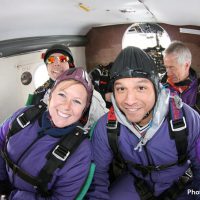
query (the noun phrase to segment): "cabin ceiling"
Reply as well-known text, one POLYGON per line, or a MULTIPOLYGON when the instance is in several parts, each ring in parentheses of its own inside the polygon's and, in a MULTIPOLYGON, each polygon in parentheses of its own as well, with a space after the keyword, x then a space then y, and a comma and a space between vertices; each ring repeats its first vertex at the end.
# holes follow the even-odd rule
POLYGON ((119 24, 124 24, 138 22, 156 22, 165 23, 173 25, 195 25, 199 26, 200 24, 199 0, 141 0, 64 0, 32 0, 34 1, 26 0, 0 0, 1 9, 0 16, 0 41, 17 38, 57 35, 80 35, 84 36, 92 27, 119 24))
POLYGON ((93 27, 122 24, 128 24, 140 22, 157 23, 165 23, 173 25, 193 25, 200 26, 199 0, 115 0, 31 0, 0 0, 1 9, 0 16, 0 57, 4 57, 21 53, 47 48, 53 43, 65 43, 70 46, 84 45, 85 41, 85 37, 89 30, 93 27))

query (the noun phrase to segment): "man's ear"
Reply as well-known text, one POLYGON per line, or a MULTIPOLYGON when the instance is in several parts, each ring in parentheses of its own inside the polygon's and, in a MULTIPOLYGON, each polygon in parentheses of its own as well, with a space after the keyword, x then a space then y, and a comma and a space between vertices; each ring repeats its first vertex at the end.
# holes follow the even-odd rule
POLYGON ((185 64, 185 67, 188 72, 189 72, 189 70, 191 65, 191 61, 187 61, 185 64))
POLYGON ((191 60, 187 61, 187 63, 189 66, 190 68, 191 64, 191 61, 189 61, 191 60))

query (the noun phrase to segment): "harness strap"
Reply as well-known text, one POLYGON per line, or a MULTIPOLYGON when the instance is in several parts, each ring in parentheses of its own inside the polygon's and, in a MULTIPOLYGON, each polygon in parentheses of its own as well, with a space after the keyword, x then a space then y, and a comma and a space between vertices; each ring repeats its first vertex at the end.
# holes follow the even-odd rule
POLYGON ((187 146, 188 148, 187 135, 188 135, 187 126, 182 107, 182 103, 180 98, 176 98, 178 97, 175 92, 174 94, 172 91, 172 98, 170 98, 169 114, 170 114, 171 119, 169 119, 169 131, 171 139, 174 139, 175 141, 177 151, 178 155, 178 164, 180 165, 184 164, 187 160, 187 146))
POLYGON ((68 157, 73 153, 84 139, 88 137, 88 134, 86 134, 85 130, 80 127, 76 127, 76 128, 73 132, 69 134, 64 136, 56 145, 46 156, 47 160, 46 164, 44 166, 37 177, 32 176, 26 172, 17 165, 10 159, 6 149, 5 148, 3 152, 2 150, 2 155, 5 160, 6 161, 8 166, 12 169, 14 174, 16 174, 21 178, 35 187, 41 195, 43 197, 47 197, 51 195, 51 191, 48 190, 48 184, 51 180, 53 176, 54 171, 58 168, 62 168, 65 163, 66 162, 68 157))
POLYGON ((137 177, 133 174, 135 180, 134 183, 136 187, 136 189, 139 195, 141 200, 176 200, 177 198, 185 189, 191 182, 192 181, 192 177, 186 176, 184 175, 180 177, 178 181, 174 182, 174 184, 172 184, 170 188, 169 188, 163 192, 158 196, 154 196, 152 191, 150 189, 146 182, 142 179, 138 177, 137 177))
POLYGON ((132 174, 134 177, 134 181, 135 179, 134 184, 136 189, 139 195, 141 200, 156 200, 156 198, 153 194, 153 193, 148 186, 144 180, 138 177, 133 174, 132 174))
POLYGON ((30 175, 24 171, 9 158, 7 151, 5 151, 5 150, 1 152, 2 157, 3 157, 7 164, 13 171, 13 173, 18 175, 21 178, 27 182, 33 185, 33 186, 40 185, 40 184, 39 180, 34 177, 30 175))
POLYGON ((137 170, 138 170, 144 175, 142 176, 147 176, 145 175, 149 174, 154 171, 158 171, 166 169, 173 166, 177 165, 177 162, 169 164, 163 165, 156 165, 158 166, 152 165, 144 166, 144 165, 133 163, 131 161, 126 161, 128 165, 129 164, 134 168, 137 170))
POLYGON ((177 198, 185 189, 192 181, 192 177, 187 176, 187 177, 183 175, 183 176, 180 177, 178 181, 174 182, 171 187, 166 190, 157 197, 158 200, 176 200, 177 198))
POLYGON ((46 156, 47 160, 46 164, 45 165, 41 170, 38 176, 39 180, 40 178, 41 185, 39 185, 38 189, 41 194, 43 193, 45 194, 48 189, 48 184, 51 180, 53 176, 54 171, 58 168, 62 168, 65 163, 70 155, 73 154, 73 153, 84 139, 88 137, 88 135, 84 133, 86 132, 80 127, 77 127, 73 133, 71 134, 69 134, 62 138, 60 142, 58 142, 54 149, 46 156))
POLYGON ((9 131, 7 135, 7 139, 6 144, 1 152, 2 157, 3 157, 7 164, 13 171, 13 173, 18 174, 19 178, 20 177, 27 182, 32 183, 32 185, 40 185, 40 182, 32 176, 27 173, 19 168, 9 157, 6 146, 9 139, 12 136, 27 126, 31 123, 35 121, 46 109, 47 105, 42 101, 41 101, 36 105, 35 105, 32 107, 30 107, 22 113, 17 116, 13 121, 10 128, 9 127, 9 131))
POLYGON ((118 177, 126 167, 126 162, 122 157, 119 151, 118 144, 118 138, 120 134, 120 125, 117 120, 115 115, 113 106, 111 106, 108 113, 107 129, 108 141, 111 148, 113 152, 114 156, 114 157, 111 169, 110 170, 110 179, 111 181, 115 179, 115 177, 118 177))
POLYGON ((115 156, 118 155, 119 151, 118 148, 118 142, 117 144, 119 134, 120 134, 119 128, 120 126, 117 120, 114 112, 114 109, 115 108, 111 107, 108 113, 107 130, 108 135, 108 139, 111 149, 112 149, 115 156))
POLYGON ((8 138, 21 130, 33 122, 39 116, 46 110, 47 106, 43 101, 41 101, 36 105, 34 106, 29 108, 22 113, 17 116, 14 121, 13 121, 8 134, 7 133, 7 138, 8 138))

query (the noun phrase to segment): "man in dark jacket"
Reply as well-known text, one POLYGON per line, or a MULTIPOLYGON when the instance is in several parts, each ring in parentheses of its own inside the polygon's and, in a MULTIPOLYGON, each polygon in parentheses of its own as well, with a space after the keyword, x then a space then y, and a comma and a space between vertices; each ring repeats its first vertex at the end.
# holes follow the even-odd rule
POLYGON ((185 103, 189 105, 199 112, 200 112, 200 94, 199 81, 196 73, 191 67, 192 56, 190 51, 188 47, 183 43, 179 41, 173 41, 165 51, 164 54, 164 64, 166 68, 166 73, 162 79, 161 82, 172 91, 176 91, 179 95, 183 101, 185 103))
POLYGON ((94 159, 96 167, 93 183, 88 194, 89 200, 139 200, 143 199, 150 200, 180 200, 197 199, 200 188, 200 163, 197 159, 196 142, 200 135, 200 116, 189 106, 181 101, 177 95, 164 87, 159 83, 159 79, 155 64, 151 58, 146 53, 140 49, 135 47, 128 47, 123 49, 114 62, 110 72, 111 78, 113 85, 113 94, 112 98, 113 110, 99 119, 94 131, 92 139, 92 144, 94 159), (110 165, 115 157, 119 161, 119 156, 127 166, 118 178, 113 182, 110 181, 109 174, 110 165), (184 174, 192 164, 193 179, 184 174))
POLYGON ((97 66, 93 69, 89 73, 92 78, 92 80, 94 87, 102 96, 106 103, 106 107, 109 108, 110 108, 112 104, 111 105, 111 100, 112 88, 110 86, 110 71, 112 64, 112 62, 111 62, 107 65, 99 65, 97 66))

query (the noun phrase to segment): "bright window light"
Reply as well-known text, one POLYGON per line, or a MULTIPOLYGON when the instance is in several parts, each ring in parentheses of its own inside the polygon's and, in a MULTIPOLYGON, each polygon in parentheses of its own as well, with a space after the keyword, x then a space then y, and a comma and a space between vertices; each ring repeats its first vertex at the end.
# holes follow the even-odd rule
POLYGON ((141 23, 135 23, 127 29, 123 37, 122 44, 122 48, 124 48, 128 46, 134 46, 138 47, 142 49, 152 48, 158 46, 160 46, 165 49, 166 48, 167 48, 171 41, 168 34, 162 27, 157 24, 141 23))
POLYGON ((45 64, 40 64, 42 65, 39 65, 35 71, 34 76, 34 82, 35 88, 37 88, 45 83, 49 78, 46 66, 45 64))
MULTIPOLYGON (((134 46, 138 47, 142 49, 145 49, 149 47, 155 47, 157 45, 156 40, 156 34, 154 33, 126 33, 128 34, 124 35, 122 46, 124 48, 128 46, 134 46)), ((164 48, 168 47, 168 46, 170 43, 170 39, 167 33, 164 32, 160 38, 159 36, 159 41, 160 45, 164 48)))
POLYGON ((168 47, 171 42, 171 41, 168 34, 167 33, 163 28, 156 24, 140 23, 138 24, 134 24, 128 28, 123 37, 122 44, 122 48, 126 48, 128 46, 134 46, 138 47, 142 49, 152 57, 156 65, 158 72, 161 76, 166 72, 166 68, 164 67, 163 56, 163 51, 168 47))

